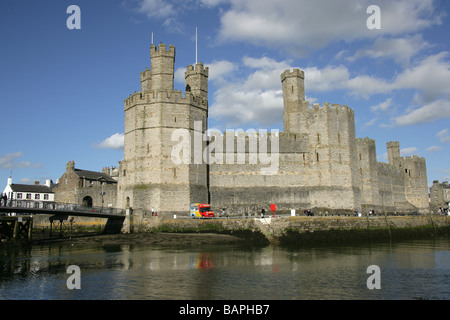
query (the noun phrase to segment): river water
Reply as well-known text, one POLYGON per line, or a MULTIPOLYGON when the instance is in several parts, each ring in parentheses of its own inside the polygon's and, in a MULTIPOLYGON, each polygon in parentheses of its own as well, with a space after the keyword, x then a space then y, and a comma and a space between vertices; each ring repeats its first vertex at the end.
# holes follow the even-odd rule
POLYGON ((40 245, 27 249, 0 249, 0 299, 25 299, 30 300, 69 299, 98 300, 103 299, 162 300, 203 300, 254 300, 361 299, 365 300, 422 299, 450 299, 450 239, 419 240, 346 246, 311 246, 287 248, 271 245, 263 247, 251 248, 238 245, 222 245, 195 247, 145 245, 71 246, 67 244, 40 245), (368 289, 368 278, 372 284, 378 284, 380 288, 368 289), (368 266, 379 266, 379 271, 368 271, 368 266), (69 271, 68 266, 78 266, 78 272, 69 271), (78 283, 79 289, 73 287, 78 283))

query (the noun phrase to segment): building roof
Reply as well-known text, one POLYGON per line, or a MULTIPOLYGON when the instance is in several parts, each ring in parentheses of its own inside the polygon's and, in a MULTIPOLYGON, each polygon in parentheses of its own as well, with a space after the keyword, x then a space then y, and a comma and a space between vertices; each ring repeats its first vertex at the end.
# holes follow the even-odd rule
POLYGON ((35 184, 36 185, 16 184, 10 184, 11 188, 13 192, 20 192, 39 193, 54 193, 51 188, 45 185, 41 185, 35 184))
POLYGON ((90 180, 94 180, 102 182, 117 183, 117 181, 115 180, 110 176, 106 174, 105 173, 92 171, 79 169, 74 169, 74 171, 80 178, 84 178, 90 180))

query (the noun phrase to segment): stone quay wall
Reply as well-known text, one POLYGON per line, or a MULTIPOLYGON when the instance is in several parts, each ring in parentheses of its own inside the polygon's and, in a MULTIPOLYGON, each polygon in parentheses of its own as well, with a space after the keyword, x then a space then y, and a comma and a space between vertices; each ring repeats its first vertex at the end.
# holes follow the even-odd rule
POLYGON ((372 240, 383 240, 388 239, 426 237, 450 234, 450 216, 426 215, 422 216, 389 216, 367 217, 345 217, 339 216, 317 217, 305 217, 301 216, 256 218, 226 219, 178 219, 162 217, 150 217, 140 220, 139 224, 132 224, 133 232, 218 232, 246 236, 250 235, 254 238, 258 238, 257 234, 264 236, 268 242, 278 244, 316 243, 321 242, 372 240))

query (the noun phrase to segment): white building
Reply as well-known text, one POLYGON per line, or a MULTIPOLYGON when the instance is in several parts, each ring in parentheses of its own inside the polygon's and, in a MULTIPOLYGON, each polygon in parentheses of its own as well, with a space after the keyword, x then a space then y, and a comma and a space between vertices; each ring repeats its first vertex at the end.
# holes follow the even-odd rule
POLYGON ((7 185, 4 190, 2 194, 2 199, 1 204, 4 205, 5 195, 7 198, 8 205, 12 199, 15 206, 28 207, 40 207, 43 205, 38 205, 48 202, 54 202, 54 192, 52 191, 53 185, 51 180, 46 180, 45 184, 41 185, 38 182, 33 185, 19 184, 12 184, 12 178, 10 177, 7 182, 7 185))

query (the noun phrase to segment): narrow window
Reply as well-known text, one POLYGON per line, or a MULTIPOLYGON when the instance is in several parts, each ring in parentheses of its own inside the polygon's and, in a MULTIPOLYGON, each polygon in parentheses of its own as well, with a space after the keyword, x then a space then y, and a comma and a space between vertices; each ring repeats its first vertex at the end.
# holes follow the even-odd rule
POLYGON ((316 152, 316 161, 319 162, 319 154, 320 153, 316 152))

